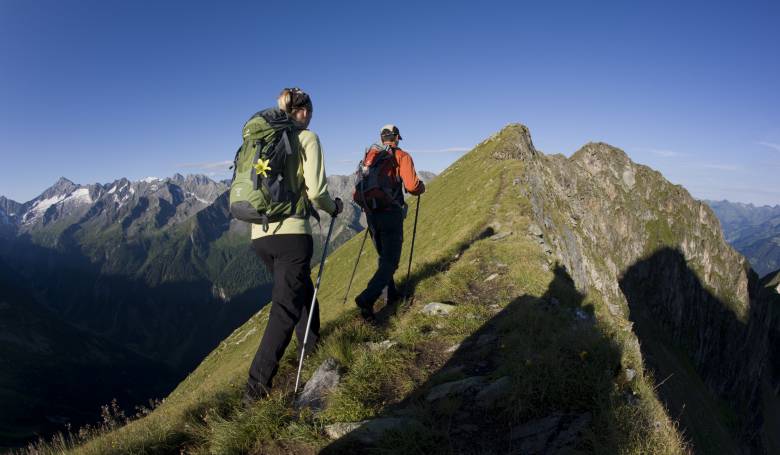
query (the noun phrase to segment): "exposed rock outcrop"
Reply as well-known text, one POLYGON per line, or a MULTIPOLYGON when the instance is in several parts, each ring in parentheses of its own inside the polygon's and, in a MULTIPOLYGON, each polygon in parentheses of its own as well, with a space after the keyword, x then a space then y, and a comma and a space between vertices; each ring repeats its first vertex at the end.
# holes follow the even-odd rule
MULTIPOLYGON (((525 172, 515 177, 516 185, 531 202, 532 220, 528 234, 542 242, 554 260, 564 265, 582 293, 595 290, 605 299, 610 317, 617 326, 629 329, 636 324, 638 315, 645 311, 659 327, 664 338, 684 349, 702 380, 715 396, 728 401, 740 417, 738 439, 754 450, 763 450, 762 436, 773 429, 765 428, 763 416, 765 401, 760 378, 767 378, 777 398, 779 380, 766 376, 772 365, 770 334, 778 328, 760 294, 756 276, 745 259, 725 242, 718 220, 707 205, 694 199, 684 188, 670 183, 658 172, 633 162, 622 150, 603 143, 588 143, 569 158, 559 155, 546 156, 535 152, 524 137, 528 130, 514 125, 506 128, 512 134, 512 151, 507 151, 508 145, 497 147, 494 157, 500 159, 514 158, 525 161, 525 172)), ((642 342, 642 330, 636 330, 642 342)))

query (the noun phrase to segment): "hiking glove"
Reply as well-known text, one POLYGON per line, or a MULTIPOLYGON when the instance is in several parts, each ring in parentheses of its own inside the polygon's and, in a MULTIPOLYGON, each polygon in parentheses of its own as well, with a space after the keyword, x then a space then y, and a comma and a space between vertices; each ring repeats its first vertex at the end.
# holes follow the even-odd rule
POLYGON ((335 211, 330 215, 333 217, 335 217, 343 211, 343 203, 341 199, 339 198, 335 198, 334 202, 335 202, 336 207, 335 211))

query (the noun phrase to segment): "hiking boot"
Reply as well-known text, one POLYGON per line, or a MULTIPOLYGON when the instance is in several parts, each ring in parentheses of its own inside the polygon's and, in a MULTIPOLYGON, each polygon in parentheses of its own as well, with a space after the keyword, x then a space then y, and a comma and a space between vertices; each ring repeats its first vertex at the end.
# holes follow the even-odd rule
POLYGON ((247 384, 244 394, 241 401, 241 405, 243 409, 247 409, 254 405, 256 402, 268 397, 269 393, 267 388, 259 384, 255 388, 247 384))
POLYGON ((356 304, 360 310, 360 314, 363 319, 370 324, 375 324, 376 320, 375 314, 373 310, 373 304, 366 304, 362 302, 356 298, 355 301, 356 304))

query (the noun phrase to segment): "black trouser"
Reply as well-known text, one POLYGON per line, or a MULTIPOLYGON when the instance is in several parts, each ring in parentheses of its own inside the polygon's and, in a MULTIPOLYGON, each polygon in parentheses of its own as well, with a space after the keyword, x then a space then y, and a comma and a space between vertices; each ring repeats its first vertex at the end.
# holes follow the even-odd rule
MULTIPOLYGON (((309 311, 314 290, 310 275, 310 263, 313 252, 313 243, 312 236, 307 234, 279 234, 252 240, 252 246, 273 276, 272 305, 268 323, 258 350, 250 367, 247 392, 259 396, 271 388, 273 378, 278 370, 278 365, 291 339, 294 329, 299 342, 299 356, 303 343, 309 311)), ((319 338, 320 319, 318 304, 314 311, 305 352, 311 353, 319 338)))
POLYGON ((373 305, 374 301, 381 295, 384 288, 388 288, 388 297, 392 298, 398 295, 393 278, 399 264, 403 239, 403 213, 399 208, 387 211, 368 213, 367 218, 368 228, 378 254, 378 267, 375 273, 369 281, 366 288, 356 299, 359 305, 373 305))

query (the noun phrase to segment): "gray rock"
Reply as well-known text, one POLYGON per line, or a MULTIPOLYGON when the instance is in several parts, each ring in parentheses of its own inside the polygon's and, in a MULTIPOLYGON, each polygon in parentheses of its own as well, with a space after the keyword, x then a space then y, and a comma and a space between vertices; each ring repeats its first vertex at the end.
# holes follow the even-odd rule
POLYGON ((548 446, 549 450, 555 453, 565 448, 573 445, 579 440, 579 436, 587 427, 591 421, 591 413, 585 413, 574 416, 570 416, 569 423, 558 434, 548 446))
POLYGON ((626 369, 625 370, 625 374, 626 380, 627 382, 631 382, 636 376, 636 371, 633 369, 628 368, 626 369))
POLYGON ((325 404, 325 399, 328 394, 339 385, 341 376, 338 371, 339 365, 335 359, 329 358, 322 363, 311 378, 306 383, 302 393, 295 401, 295 406, 298 408, 308 407, 316 411, 321 410, 325 404))
POLYGON ((543 232, 539 226, 534 223, 531 223, 528 227, 528 232, 533 236, 537 237, 541 237, 543 236, 543 232))
POLYGON ((326 425, 324 429, 327 435, 332 439, 336 439, 340 438, 353 431, 359 428, 368 421, 364 421, 354 422, 338 422, 330 425, 326 425))
POLYGON ((421 311, 424 314, 433 316, 446 315, 450 314, 455 308, 455 306, 448 304, 436 302, 432 302, 425 305, 421 311))
POLYGON ((356 439, 364 444, 372 444, 377 442, 387 431, 399 431, 411 427, 417 426, 421 427, 421 424, 415 420, 395 417, 388 417, 356 422, 338 423, 325 426, 326 434, 333 439, 337 439, 345 436, 356 439))
POLYGON ((458 343, 450 347, 445 350, 446 353, 452 353, 456 351, 461 347, 461 343, 458 343))
POLYGON ((375 351, 386 350, 398 344, 396 341, 392 341, 388 339, 381 342, 368 342, 367 345, 370 351, 375 351))
POLYGON ((513 441, 522 441, 520 453, 539 453, 543 451, 551 435, 556 431, 561 420, 561 414, 555 414, 550 416, 535 420, 515 427, 510 430, 510 439, 513 441))
POLYGON ((495 407, 496 403, 507 395, 511 388, 511 379, 505 375, 484 388, 476 395, 475 400, 477 406, 486 409, 495 407))
POLYGON ((427 401, 432 402, 445 397, 448 396, 464 393, 468 391, 481 388, 485 382, 485 378, 481 376, 475 376, 456 381, 449 382, 433 387, 426 396, 427 401))
POLYGON ((498 273, 494 273, 490 275, 484 280, 484 282, 488 282, 493 280, 497 278, 499 275, 498 273))
POLYGON ((510 439, 515 440, 525 438, 536 434, 554 430, 558 425, 562 416, 561 414, 554 414, 549 416, 531 421, 517 426, 511 429, 510 439))

